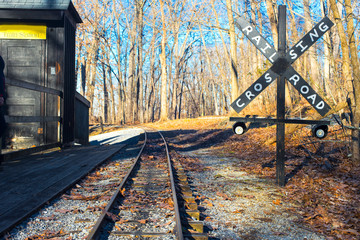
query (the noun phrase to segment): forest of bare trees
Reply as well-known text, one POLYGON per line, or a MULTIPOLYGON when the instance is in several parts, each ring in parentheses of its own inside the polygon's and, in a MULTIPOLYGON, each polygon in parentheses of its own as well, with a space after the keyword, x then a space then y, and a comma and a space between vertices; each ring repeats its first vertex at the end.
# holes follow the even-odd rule
MULTIPOLYGON (((277 48, 277 16, 278 4, 287 4, 287 26, 288 46, 292 46, 300 39, 324 16, 328 16, 336 25, 292 65, 326 101, 336 111, 353 112, 353 138, 359 140, 360 109, 359 24, 360 2, 352 0, 295 0, 291 1, 259 0, 236 1, 232 0, 208 0, 204 1, 192 0, 73 0, 74 4, 84 22, 77 29, 77 55, 76 68, 79 92, 85 95, 91 103, 90 117, 92 121, 101 117, 104 122, 115 124, 140 123, 161 120, 183 118, 192 118, 201 116, 234 114, 229 107, 232 101, 236 98, 270 67, 270 63, 262 55, 234 25, 237 16, 244 16, 258 27, 259 32, 277 48)), ((276 84, 272 84, 255 100, 241 114, 276 115, 276 84)), ((286 85, 287 113, 291 116, 302 116, 310 106, 291 85, 286 85)), ((353 153, 359 158, 359 149, 353 153)))

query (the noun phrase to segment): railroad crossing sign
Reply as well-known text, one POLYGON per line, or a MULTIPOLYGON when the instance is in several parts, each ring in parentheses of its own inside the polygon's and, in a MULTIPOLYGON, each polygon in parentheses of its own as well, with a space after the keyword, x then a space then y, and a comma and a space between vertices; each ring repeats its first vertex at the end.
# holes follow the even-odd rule
POLYGON ((235 24, 263 54, 273 65, 256 81, 230 105, 238 113, 242 110, 257 96, 279 76, 284 76, 323 117, 330 109, 330 107, 295 70, 291 65, 296 60, 326 32, 334 25, 329 18, 325 17, 308 33, 283 56, 280 55, 260 34, 253 25, 252 25, 242 17, 239 17, 235 24))
POLYGON ((277 78, 277 119, 259 119, 239 118, 230 118, 230 121, 242 121, 241 124, 245 121, 258 122, 271 122, 277 124, 276 133, 276 181, 279 185, 284 186, 286 181, 285 176, 285 123, 310 124, 329 124, 329 121, 317 121, 305 120, 285 119, 285 79, 287 79, 313 107, 317 110, 319 114, 323 116, 327 114, 331 108, 296 71, 291 65, 296 60, 334 25, 327 16, 325 17, 286 53, 286 5, 280 5, 278 12, 278 52, 264 39, 256 29, 254 25, 251 24, 242 17, 239 17, 235 23, 236 25, 273 65, 244 92, 230 106, 238 113, 242 110, 268 86, 277 78))

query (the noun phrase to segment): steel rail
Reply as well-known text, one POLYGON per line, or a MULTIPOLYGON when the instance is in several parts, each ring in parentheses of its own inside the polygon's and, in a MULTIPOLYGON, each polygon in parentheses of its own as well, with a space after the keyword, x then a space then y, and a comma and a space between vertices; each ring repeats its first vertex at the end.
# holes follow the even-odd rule
POLYGON ((133 173, 133 172, 135 168, 138 164, 140 159, 140 157, 146 145, 147 141, 147 135, 146 131, 144 131, 145 135, 145 138, 144 143, 136 158, 135 162, 130 169, 127 174, 123 179, 119 187, 110 200, 108 204, 99 218, 93 227, 86 239, 89 240, 94 240, 98 239, 100 233, 103 225, 105 222, 106 216, 109 211, 113 206, 117 199, 121 193, 121 190, 124 188, 125 184, 133 173))
POLYGON ((167 158, 168 162, 169 169, 171 182, 171 187, 174 205, 175 214, 176 222, 176 226, 175 230, 177 237, 178 240, 182 240, 184 239, 182 230, 182 226, 180 214, 179 205, 177 200, 177 196, 175 184, 173 169, 172 160, 171 160, 169 152, 167 143, 164 137, 160 131, 158 131, 163 140, 165 145, 167 158))

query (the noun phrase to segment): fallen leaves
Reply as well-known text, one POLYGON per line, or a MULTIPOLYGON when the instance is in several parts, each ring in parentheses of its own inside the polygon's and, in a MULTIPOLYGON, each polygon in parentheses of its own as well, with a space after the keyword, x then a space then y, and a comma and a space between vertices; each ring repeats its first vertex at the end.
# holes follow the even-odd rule
POLYGON ((146 219, 142 219, 137 221, 142 224, 148 223, 146 222, 149 220, 146 219))
POLYGON ((221 197, 225 200, 231 200, 231 198, 226 194, 222 192, 216 192, 216 195, 221 197))
POLYGON ((273 203, 273 204, 277 205, 281 205, 281 200, 280 199, 277 199, 272 201, 273 203))
POLYGON ((87 210, 91 212, 99 211, 103 211, 105 207, 97 206, 91 206, 87 207, 87 210))
POLYGON ((255 220, 259 220, 265 222, 272 222, 274 221, 270 218, 266 218, 264 217, 262 218, 254 218, 255 220))
POLYGON ((233 213, 243 213, 244 211, 244 209, 238 209, 232 212, 233 213))
POLYGON ((352 235, 359 236, 360 236, 360 233, 357 231, 353 229, 345 229, 341 231, 344 233, 348 233, 352 235))
POLYGON ((68 234, 62 229, 58 231, 54 231, 46 230, 39 234, 34 235, 26 238, 25 240, 32 240, 49 239, 60 239, 58 238, 63 237, 68 234))
POLYGON ((126 190, 127 189, 123 188, 120 190, 120 194, 123 196, 126 196, 124 194, 126 190))
POLYGON ((213 207, 214 206, 213 203, 212 203, 207 199, 206 199, 202 202, 204 203, 209 207, 213 207))
POLYGON ((104 195, 100 197, 99 196, 99 200, 108 201, 113 197, 110 195, 104 195))
POLYGON ((164 201, 164 203, 169 205, 172 206, 174 205, 173 199, 170 197, 168 199, 167 197, 164 201))
POLYGON ((101 195, 87 196, 80 194, 74 194, 70 195, 64 195, 63 198, 67 200, 82 200, 86 201, 91 200, 95 200, 102 196, 101 195))
POLYGON ((73 210, 65 209, 55 209, 55 212, 59 212, 60 213, 65 214, 72 211, 73 210))
POLYGON ((107 219, 112 220, 110 221, 116 222, 120 221, 120 220, 119 216, 110 212, 106 212, 106 215, 107 219))
POLYGON ((129 220, 119 219, 115 222, 118 224, 123 224, 129 222, 129 220))

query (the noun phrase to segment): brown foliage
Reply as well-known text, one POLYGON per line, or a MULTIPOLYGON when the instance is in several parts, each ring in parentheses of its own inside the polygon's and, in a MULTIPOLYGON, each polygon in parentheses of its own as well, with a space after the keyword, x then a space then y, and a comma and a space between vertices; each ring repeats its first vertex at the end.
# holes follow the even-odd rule
MULTIPOLYGON (((286 173, 291 177, 285 187, 281 190, 283 194, 282 198, 273 203, 278 205, 282 201, 291 202, 297 205, 296 212, 302 216, 302 222, 315 230, 335 239, 354 239, 360 236, 360 199, 360 179, 359 174, 360 166, 347 157, 348 153, 348 145, 345 138, 341 135, 339 127, 331 127, 329 137, 322 142, 310 137, 310 129, 303 128, 286 139, 286 173)), ((275 178, 275 146, 263 145, 265 140, 275 135, 275 128, 265 128, 253 129, 242 136, 233 136, 228 140, 217 147, 217 153, 248 160, 245 165, 240 163, 242 170, 269 178, 275 178)))

